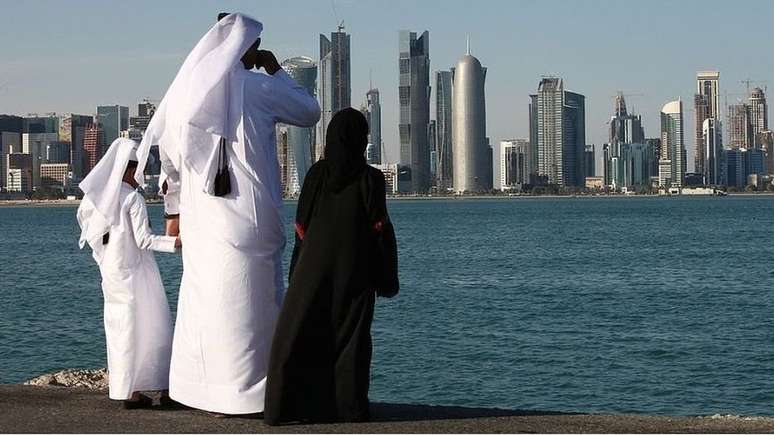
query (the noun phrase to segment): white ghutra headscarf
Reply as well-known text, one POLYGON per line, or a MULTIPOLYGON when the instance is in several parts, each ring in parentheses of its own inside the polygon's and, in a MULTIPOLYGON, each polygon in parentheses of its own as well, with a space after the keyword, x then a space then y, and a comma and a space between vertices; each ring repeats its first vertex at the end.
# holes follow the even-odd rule
POLYGON ((80 189, 84 192, 84 196, 77 211, 77 219, 82 231, 79 241, 79 245, 82 250, 87 242, 93 250, 94 257, 99 263, 103 250, 102 236, 110 231, 111 226, 116 225, 120 222, 120 195, 125 171, 130 160, 138 161, 138 166, 144 166, 147 155, 140 160, 136 152, 138 145, 134 140, 123 138, 118 138, 111 145, 105 154, 79 185, 80 189))
POLYGON ((159 145, 159 151, 177 163, 184 161, 198 174, 205 176, 204 190, 211 194, 217 162, 217 146, 220 137, 225 137, 228 143, 235 142, 238 119, 229 120, 229 75, 237 68, 243 68, 240 59, 261 34, 263 24, 241 13, 232 13, 217 22, 199 41, 184 62, 155 113, 139 147, 138 156, 141 160, 136 177, 138 184, 144 184, 143 174, 146 158, 152 145, 159 145))

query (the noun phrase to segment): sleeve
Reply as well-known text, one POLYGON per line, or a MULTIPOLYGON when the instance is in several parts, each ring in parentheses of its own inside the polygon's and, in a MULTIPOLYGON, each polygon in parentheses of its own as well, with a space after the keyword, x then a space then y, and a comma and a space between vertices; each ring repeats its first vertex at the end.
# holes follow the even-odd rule
POLYGON ((132 229, 137 246, 141 249, 172 253, 176 251, 175 245, 176 237, 155 235, 151 231, 144 199, 137 192, 130 194, 129 213, 132 229))
POLYGON ((372 221, 377 234, 378 248, 381 252, 383 263, 382 283, 377 290, 378 295, 384 297, 393 297, 399 293, 398 260, 397 243, 393 225, 388 214, 386 200, 386 185, 383 173, 378 170, 373 170, 370 183, 369 215, 373 216, 372 221))
MULTIPOLYGON (((246 97, 261 101, 262 106, 274 116, 274 121, 301 127, 313 127, 320 119, 320 108, 316 99, 290 77, 285 70, 280 69, 273 76, 267 75, 248 81, 249 85, 246 88, 246 97)), ((252 73, 257 75, 261 73, 252 73)))
POLYGON ((166 185, 166 190, 163 190, 163 182, 162 185, 162 192, 164 199, 165 214, 170 215, 175 215, 179 214, 180 188, 180 179, 179 172, 175 165, 173 160, 165 153, 160 149, 161 170, 162 174, 160 178, 166 185))
POLYGON ((311 221, 314 204, 320 184, 321 168, 324 162, 317 162, 311 167, 304 183, 302 187, 297 206, 295 226, 295 241, 289 268, 289 281, 292 276, 303 245, 303 235, 310 225, 311 221))

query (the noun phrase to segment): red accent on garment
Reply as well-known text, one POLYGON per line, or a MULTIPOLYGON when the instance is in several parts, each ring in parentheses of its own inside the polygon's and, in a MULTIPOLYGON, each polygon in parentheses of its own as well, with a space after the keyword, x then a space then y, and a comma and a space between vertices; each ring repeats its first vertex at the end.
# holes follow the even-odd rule
POLYGON ((384 222, 383 220, 379 220, 373 224, 373 227, 374 231, 379 232, 381 232, 383 228, 384 222))
POLYGON ((301 224, 297 222, 296 221, 295 226, 296 234, 298 235, 299 239, 303 240, 305 235, 305 230, 301 224))

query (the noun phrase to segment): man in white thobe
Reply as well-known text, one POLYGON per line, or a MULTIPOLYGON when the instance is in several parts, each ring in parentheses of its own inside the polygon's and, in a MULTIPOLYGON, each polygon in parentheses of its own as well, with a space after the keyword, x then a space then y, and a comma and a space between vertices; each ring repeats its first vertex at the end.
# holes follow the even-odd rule
POLYGON ((284 291, 281 257, 286 240, 282 214, 281 182, 276 152, 275 126, 278 122, 305 127, 315 126, 320 114, 318 102, 284 72, 270 52, 257 50, 262 25, 249 17, 235 13, 224 17, 202 38, 183 64, 154 117, 141 147, 141 155, 153 144, 158 144, 165 178, 169 187, 166 193, 167 214, 180 214, 180 235, 184 243, 183 268, 170 371, 170 397, 186 405, 216 413, 233 414, 259 413, 263 411, 267 368, 271 342, 284 291), (215 175, 224 160, 229 171, 230 193, 216 197, 215 175), (225 139, 225 158, 221 156, 221 138, 225 139), (263 66, 267 73, 255 71, 263 66))
POLYGON ((82 231, 79 244, 82 249, 87 242, 92 248, 93 256, 100 268, 104 301, 104 319, 109 379, 109 398, 116 400, 124 400, 127 407, 150 406, 149 397, 137 394, 141 391, 164 390, 168 388, 169 364, 172 342, 172 326, 169 306, 156 262, 151 251, 175 252, 176 237, 154 235, 150 229, 144 198, 136 189, 134 168, 139 165, 135 151, 137 143, 128 139, 117 139, 97 165, 80 184, 84 197, 76 214, 82 231))

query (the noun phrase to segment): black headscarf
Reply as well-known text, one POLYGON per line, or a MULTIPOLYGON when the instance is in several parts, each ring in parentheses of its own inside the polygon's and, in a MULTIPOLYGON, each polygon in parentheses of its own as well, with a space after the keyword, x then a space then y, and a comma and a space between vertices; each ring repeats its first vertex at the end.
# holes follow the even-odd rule
POLYGON ((368 122, 362 113, 352 108, 345 108, 335 114, 328 125, 326 137, 325 159, 328 163, 328 179, 326 185, 328 191, 338 192, 360 177, 367 165, 364 153, 367 147, 368 137, 368 122))

